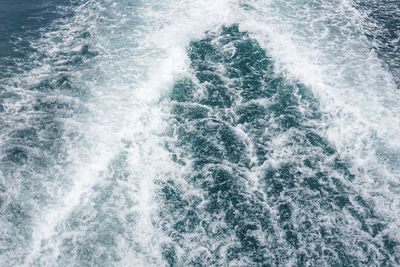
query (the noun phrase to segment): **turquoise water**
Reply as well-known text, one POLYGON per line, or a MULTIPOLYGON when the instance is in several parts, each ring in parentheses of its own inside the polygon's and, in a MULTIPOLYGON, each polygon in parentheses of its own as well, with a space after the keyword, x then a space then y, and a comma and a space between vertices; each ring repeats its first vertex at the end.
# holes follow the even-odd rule
POLYGON ((358 1, 196 1, 123 1, 90 0, 78 1, 1 2, 0 7, 0 232, 0 266, 396 266, 400 264, 400 179, 400 121, 397 42, 399 29, 396 3, 384 1, 374 4, 358 1))

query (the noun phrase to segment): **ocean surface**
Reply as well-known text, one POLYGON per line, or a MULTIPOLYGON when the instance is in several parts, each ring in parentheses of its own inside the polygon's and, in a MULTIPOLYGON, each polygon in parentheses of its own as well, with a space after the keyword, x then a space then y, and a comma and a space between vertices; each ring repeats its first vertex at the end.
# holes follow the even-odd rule
POLYGON ((395 0, 93 0, 0 0, 0 266, 351 266, 400 266, 400 2, 395 0))

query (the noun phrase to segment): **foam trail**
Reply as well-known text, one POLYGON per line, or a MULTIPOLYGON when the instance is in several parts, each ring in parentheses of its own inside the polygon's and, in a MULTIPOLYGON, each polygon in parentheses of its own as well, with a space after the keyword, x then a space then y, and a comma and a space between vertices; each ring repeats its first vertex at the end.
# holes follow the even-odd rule
POLYGON ((13 60, 13 67, 1 78, 0 99, 0 212, 0 264, 6 266, 188 266, 331 265, 399 265, 400 199, 398 195, 400 171, 400 112, 394 74, 387 67, 368 36, 372 32, 364 18, 351 1, 298 1, 208 0, 126 1, 86 0, 69 2, 56 9, 56 20, 19 38, 20 48, 29 47, 28 57, 13 60))
POLYGON ((243 13, 240 27, 253 33, 255 38, 268 50, 276 62, 278 72, 283 72, 293 79, 298 80, 310 87, 318 98, 325 116, 325 126, 321 125, 321 130, 336 147, 345 158, 351 160, 354 172, 359 173, 357 184, 367 197, 372 197, 381 211, 388 216, 397 218, 400 210, 397 195, 400 174, 399 169, 399 113, 398 102, 400 97, 394 83, 393 77, 387 70, 372 49, 372 45, 367 39, 361 14, 348 1, 315 1, 311 3, 298 3, 276 1, 268 3, 248 1, 242 3, 243 13))
MULTIPOLYGON (((74 17, 54 25, 54 29, 45 33, 42 39, 33 44, 48 57, 56 57, 71 49, 73 53, 94 54, 93 60, 87 63, 88 71, 77 69, 72 78, 75 83, 86 90, 87 97, 84 104, 85 113, 64 122, 64 131, 76 132, 79 138, 72 143, 65 143, 67 167, 64 171, 64 186, 54 186, 54 190, 49 192, 52 196, 50 204, 42 207, 33 218, 32 229, 32 245, 24 261, 24 265, 61 264, 84 264, 95 261, 95 253, 104 255, 97 260, 106 262, 121 261, 131 261, 133 256, 139 264, 160 264, 160 258, 156 248, 162 235, 152 225, 153 211, 156 207, 153 198, 155 178, 161 179, 176 170, 163 146, 166 106, 161 100, 176 76, 186 68, 186 46, 193 37, 202 35, 206 30, 226 20, 226 14, 214 11, 223 9, 225 2, 193 4, 186 1, 159 4, 147 2, 126 6, 121 3, 87 1, 74 7, 74 17), (95 228, 104 225, 99 223, 104 216, 119 223, 121 230, 109 230, 112 234, 100 240, 92 240, 102 236, 95 228), (103 192, 111 189, 112 194, 126 194, 126 199, 117 204, 101 202, 103 192), (92 247, 103 242, 116 242, 117 246, 106 251, 92 247), (82 35, 89 36, 88 42, 83 44, 76 41, 82 35), (62 44, 53 38, 58 35, 63 37, 62 44), (68 245, 81 243, 81 249, 68 245), (119 165, 124 171, 115 169, 119 165), (180 25, 187 25, 183 30, 180 25), (104 214, 104 209, 110 210, 104 214)), ((66 57, 53 64, 34 69, 27 75, 43 75, 43 71, 51 72, 75 59, 66 57)))
POLYGON ((184 166, 184 177, 163 181, 159 196, 163 200, 160 212, 164 231, 170 234, 172 241, 164 246, 164 255, 169 264, 253 266, 264 265, 333 265, 384 264, 397 261, 398 242, 386 220, 380 217, 352 184, 354 177, 347 164, 325 138, 318 133, 322 117, 318 102, 304 85, 294 83, 275 73, 272 60, 248 33, 239 31, 237 24, 210 33, 202 39, 193 41, 188 51, 193 75, 189 75, 177 81, 171 94, 175 106, 172 111, 175 121, 173 127, 176 140, 170 144, 176 162, 184 166))

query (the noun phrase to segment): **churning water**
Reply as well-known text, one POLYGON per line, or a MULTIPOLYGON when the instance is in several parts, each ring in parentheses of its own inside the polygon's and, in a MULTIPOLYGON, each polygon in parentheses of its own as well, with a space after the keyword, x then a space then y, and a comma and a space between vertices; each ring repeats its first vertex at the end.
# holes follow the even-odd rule
POLYGON ((400 3, 393 0, 313 0, 309 1, 265 0, 164 0, 40 0, 35 2, 2 0, 0 6, 0 266, 395 266, 400 264, 400 3))

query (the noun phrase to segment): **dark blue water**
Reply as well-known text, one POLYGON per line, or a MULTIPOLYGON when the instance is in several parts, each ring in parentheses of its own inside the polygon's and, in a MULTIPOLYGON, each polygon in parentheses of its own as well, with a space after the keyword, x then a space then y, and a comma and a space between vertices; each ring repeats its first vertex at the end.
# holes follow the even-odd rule
POLYGON ((399 3, 389 0, 348 2, 316 0, 301 3, 297 1, 165 1, 51 0, 23 1, 0 0, 0 266, 400 266, 400 116, 398 84, 400 77, 399 42, 400 38, 399 3))
POLYGON ((400 85, 400 64, 399 59, 400 49, 399 51, 400 43, 400 2, 395 0, 378 0, 376 1, 357 1, 357 7, 367 15, 367 19, 370 24, 371 29, 367 36, 375 42, 375 47, 379 56, 380 56, 387 65, 395 77, 398 88, 400 85))
POLYGON ((14 1, 8 0, 2 0, 0 3, 0 65, 2 69, 0 76, 1 77, 5 75, 12 75, 13 72, 21 71, 21 69, 16 67, 19 62, 26 60, 35 52, 29 43, 31 39, 38 38, 41 32, 41 29, 46 28, 52 21, 61 16, 61 14, 56 10, 67 4, 70 1, 62 0, 46 0, 30 1, 18 0, 14 1))

